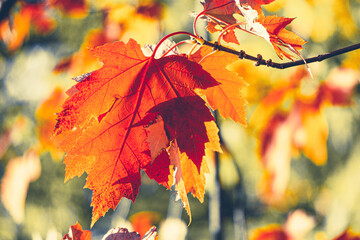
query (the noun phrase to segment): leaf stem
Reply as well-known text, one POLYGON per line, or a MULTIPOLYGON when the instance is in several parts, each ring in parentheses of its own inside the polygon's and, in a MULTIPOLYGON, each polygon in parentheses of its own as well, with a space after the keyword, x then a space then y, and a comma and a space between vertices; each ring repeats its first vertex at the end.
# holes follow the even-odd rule
POLYGON ((173 36, 178 35, 182 35, 180 34, 187 35, 194 38, 199 41, 200 39, 200 38, 191 33, 183 31, 177 31, 179 32, 174 32, 169 34, 162 38, 156 46, 151 56, 152 60, 154 58, 157 51, 161 44, 167 39, 173 36))
MULTIPOLYGON (((210 42, 211 41, 202 40, 200 43, 203 45, 209 46, 217 50, 227 52, 239 56, 239 58, 244 59, 250 60, 256 62, 256 66, 264 65, 270 67, 280 69, 284 69, 305 64, 304 60, 300 60, 282 63, 278 63, 274 62, 270 59, 265 61, 259 53, 257 57, 245 53, 243 50, 239 51, 214 43, 210 42)), ((307 58, 305 58, 306 63, 320 62, 326 59, 336 56, 359 49, 360 49, 360 43, 352 45, 339 49, 333 51, 328 53, 318 55, 318 56, 307 58)))
POLYGON ((223 29, 219 35, 218 40, 218 44, 220 44, 222 37, 223 39, 224 34, 228 32, 228 30, 229 30, 240 25, 242 25, 245 23, 241 22, 239 23, 238 23, 231 25, 227 26, 224 30, 223 29))
POLYGON ((183 40, 185 41, 181 41, 177 43, 168 49, 161 57, 161 58, 166 56, 167 55, 174 49, 180 45, 186 43, 188 43, 188 40, 183 40))
POLYGON ((200 12, 196 17, 193 23, 193 31, 194 35, 199 36, 196 29, 196 25, 197 21, 199 18, 200 17, 204 15, 206 11, 205 10, 201 12, 200 12))

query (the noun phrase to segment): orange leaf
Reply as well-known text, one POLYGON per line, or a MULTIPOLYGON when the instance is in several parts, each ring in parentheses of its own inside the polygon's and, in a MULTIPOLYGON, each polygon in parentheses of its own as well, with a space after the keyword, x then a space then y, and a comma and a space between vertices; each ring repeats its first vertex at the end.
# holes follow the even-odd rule
POLYGON ((160 215, 156 212, 142 211, 144 212, 139 212, 131 216, 129 220, 130 220, 135 232, 138 232, 142 238, 144 236, 148 231, 155 223, 159 221, 160 217, 160 215))
POLYGON ((250 240, 285 240, 304 239, 307 234, 314 228, 315 224, 315 218, 306 214, 306 212, 300 209, 297 209, 289 214, 286 220, 285 224, 281 225, 277 224, 271 224, 265 227, 259 228, 254 230, 250 236, 250 240))
MULTIPOLYGON (((127 44, 120 42, 104 45, 91 50, 104 64, 102 68, 94 72, 67 92, 70 97, 65 101, 62 112, 58 114, 58 120, 55 131, 57 141, 61 149, 67 153, 64 162, 66 166, 66 180, 81 175, 85 172, 88 173, 86 187, 94 191, 92 200, 93 212, 92 226, 110 208, 114 209, 123 196, 135 201, 140 185, 140 170, 144 169, 156 175, 148 177, 153 178, 159 175, 163 175, 156 170, 152 171, 151 158, 148 145, 146 129, 135 127, 135 122, 140 122, 150 108, 169 100, 187 96, 195 96, 194 89, 211 87, 218 84, 212 76, 203 70, 199 64, 189 61, 186 57, 173 55, 158 59, 144 57, 139 45, 132 39, 127 44)), ((195 142, 181 139, 182 147, 186 148, 192 160, 201 163, 201 154, 203 150, 198 150, 188 143, 200 144, 195 142)), ((174 133, 186 137, 186 133, 180 133, 176 127, 174 133)), ((172 125, 162 116, 167 124, 172 125)), ((204 137, 202 141, 208 141, 204 137)))
POLYGON ((326 145, 328 134, 328 125, 325 117, 320 111, 320 109, 308 109, 304 107, 301 112, 302 122, 306 137, 304 145, 299 147, 303 150, 304 154, 316 164, 321 165, 325 164, 327 160, 327 145, 326 145))
POLYGON ((46 13, 44 4, 21 4, 19 12, 14 14, 13 21, 11 25, 8 19, 0 23, 0 39, 5 42, 6 46, 9 51, 13 51, 17 49, 21 46, 25 39, 30 33, 30 29, 31 25, 32 25, 37 33, 44 34, 48 33, 53 30, 56 24, 53 18, 49 17, 46 13))
POLYGON ((256 229, 253 233, 250 238, 250 240, 288 240, 290 239, 287 235, 283 228, 279 225, 269 225, 269 226, 262 228, 256 229))
POLYGON ((282 59, 284 55, 287 59, 292 59, 292 56, 281 48, 282 47, 289 49, 292 51, 294 50, 299 51, 303 49, 302 45, 303 45, 307 42, 294 33, 285 29, 286 26, 292 22, 295 18, 288 18, 273 16, 259 16, 258 22, 263 25, 266 29, 270 37, 270 41, 279 57, 282 59))
POLYGON ((181 161, 182 177, 184 181, 185 188, 187 193, 191 192, 194 197, 198 198, 201 203, 204 201, 205 187, 206 182, 205 175, 205 174, 210 173, 206 159, 203 160, 201 165, 200 172, 198 172, 196 165, 191 161, 185 158, 181 158, 181 161))
POLYGON ((205 143, 205 147, 210 150, 220 152, 218 153, 222 153, 222 150, 220 145, 219 130, 215 122, 213 121, 209 122, 205 122, 205 125, 207 134, 209 141, 210 142, 205 143))
POLYGON ((195 96, 191 96, 180 98, 174 98, 168 101, 159 104, 149 110, 147 116, 142 120, 141 124, 143 124, 153 120, 158 114, 162 116, 163 121, 170 140, 177 140, 177 144, 181 152, 186 153, 188 157, 192 160, 199 170, 201 165, 202 159, 205 154, 205 143, 209 142, 205 123, 214 120, 213 116, 205 105, 205 102, 197 95, 195 96))
POLYGON ((185 153, 180 153, 176 141, 171 144, 169 151, 170 164, 173 166, 176 171, 175 179, 174 180, 175 190, 178 196, 181 200, 186 211, 189 216, 189 224, 191 223, 192 219, 189 201, 187 195, 187 193, 191 192, 193 196, 198 198, 201 203, 204 199, 205 187, 205 173, 210 173, 207 164, 206 159, 203 160, 201 167, 199 172, 197 166, 191 161, 189 159, 185 153))
MULTIPOLYGON (((231 25, 236 23, 236 19, 233 16, 234 13, 240 13, 239 9, 237 8, 234 0, 206 0, 203 4, 204 9, 203 13, 208 19, 208 23, 207 30, 212 33, 220 31, 219 28, 222 29, 226 28, 227 25, 231 25)), ((233 30, 227 32, 224 36, 224 40, 230 42, 234 43, 239 44, 239 43, 233 31, 233 30)))
POLYGON ((10 22, 7 20, 2 22, 0 26, 0 39, 6 44, 7 48, 9 51, 13 51, 20 47, 29 33, 30 31, 31 17, 32 19, 31 12, 27 11, 21 11, 20 13, 14 14, 14 17, 12 27, 10 26, 10 22))
POLYGON ((190 60, 192 60, 200 63, 206 71, 210 73, 215 79, 221 83, 220 85, 201 91, 205 96, 210 105, 214 110, 218 109, 221 115, 225 118, 229 117, 235 121, 240 123, 245 126, 247 125, 246 118, 246 107, 247 102, 243 95, 242 91, 248 84, 236 73, 230 71, 226 68, 230 63, 235 62, 238 58, 231 54, 224 52, 217 52, 212 54, 212 49, 208 47, 201 47, 199 50, 190 56, 190 60))
POLYGON ((289 59, 293 59, 292 55, 283 50, 284 48, 297 55, 299 55, 298 51, 302 50, 302 45, 306 43, 305 41, 294 33, 287 30, 285 28, 288 24, 292 22, 293 18, 286 18, 274 16, 264 16, 260 5, 269 4, 275 0, 252 0, 238 1, 220 0, 214 1, 208 0, 203 4, 204 8, 203 14, 208 17, 209 24, 207 29, 211 32, 221 31, 228 27, 233 25, 233 28, 229 28, 223 39, 228 42, 239 44, 234 31, 234 30, 239 29, 261 37, 267 40, 274 48, 281 60, 284 56, 289 59), (236 18, 233 15, 235 12, 244 16, 246 21, 244 23, 238 22, 236 18))
POLYGON ((264 193, 269 197, 265 200, 274 200, 279 199, 285 193, 289 176, 290 163, 291 157, 296 157, 297 152, 300 151, 314 163, 318 165, 322 165, 326 163, 328 155, 327 152, 328 124, 322 109, 329 105, 339 106, 351 104, 354 88, 358 82, 359 74, 350 69, 337 69, 332 71, 327 80, 321 83, 317 89, 313 89, 313 93, 305 95, 300 87, 302 82, 310 81, 306 76, 305 70, 298 71, 285 83, 280 83, 272 89, 259 105, 253 116, 254 122, 251 123, 259 129, 259 153, 262 161, 265 167, 265 176, 264 193))
POLYGON ((187 195, 188 192, 186 190, 184 180, 182 176, 182 170, 181 163, 184 162, 188 161, 190 162, 185 153, 180 153, 178 149, 178 147, 176 141, 175 141, 170 144, 169 152, 170 164, 174 167, 174 171, 176 171, 176 174, 174 180, 175 190, 177 194, 177 197, 181 199, 183 206, 186 210, 189 217, 190 224, 192 219, 189 201, 187 195))
POLYGON ((69 232, 69 233, 64 236, 63 240, 91 240, 91 232, 88 230, 83 230, 81 225, 77 222, 76 224, 71 226, 69 232))
POLYGON ((151 124, 151 125, 147 127, 148 133, 147 142, 149 143, 149 147, 152 161, 165 149, 169 146, 169 140, 166 134, 166 132, 164 128, 164 122, 161 116, 159 114, 157 117, 156 115, 155 123, 158 123, 156 124, 151 124))
POLYGON ((158 134, 171 141, 170 146, 167 151, 163 150, 162 153, 154 160, 165 159, 169 159, 171 166, 176 170, 175 179, 169 178, 169 186, 174 182, 176 190, 186 209, 191 221, 191 213, 187 193, 191 192, 193 196, 198 198, 203 203, 205 190, 205 174, 210 172, 209 171, 205 157, 205 146, 216 151, 221 151, 219 143, 218 130, 211 114, 206 106, 204 101, 198 96, 191 96, 183 98, 176 98, 160 104, 149 110, 147 115, 140 124, 144 124, 155 121, 153 130, 163 134, 158 134), (159 118, 155 119, 157 115, 162 115, 163 121, 159 121, 159 118))
POLYGON ((63 91, 60 87, 57 87, 50 96, 50 97, 43 102, 37 109, 35 115, 37 122, 37 132, 38 138, 42 146, 42 151, 49 150, 53 158, 59 160, 63 157, 63 152, 57 150, 53 143, 50 139, 56 124, 56 115, 53 113, 61 110, 61 105, 65 98, 63 91))

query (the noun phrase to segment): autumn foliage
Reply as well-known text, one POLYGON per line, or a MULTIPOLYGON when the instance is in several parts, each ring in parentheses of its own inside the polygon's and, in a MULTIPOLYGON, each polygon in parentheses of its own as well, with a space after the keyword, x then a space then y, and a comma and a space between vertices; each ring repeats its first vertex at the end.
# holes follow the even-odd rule
MULTIPOLYGON (((136 202, 144 175, 166 189, 176 193, 189 217, 188 224, 193 220, 188 193, 204 203, 207 176, 218 164, 219 154, 230 155, 231 150, 220 133, 219 119, 229 119, 247 129, 247 133, 255 138, 256 154, 260 161, 261 176, 256 193, 262 203, 280 209, 285 205, 290 209, 298 191, 289 188, 292 159, 307 157, 315 167, 324 166, 329 158, 328 144, 330 127, 326 115, 326 110, 334 107, 350 107, 355 103, 353 98, 359 79, 358 69, 352 65, 359 57, 354 55, 340 67, 322 75, 323 81, 317 82, 317 69, 313 72, 301 53, 307 41, 289 29, 295 18, 268 14, 263 8, 281 2, 273 0, 203 0, 192 22, 193 32, 177 31, 158 39, 163 32, 161 21, 166 15, 165 4, 160 1, 141 1, 137 4, 115 3, 95 1, 96 8, 101 10, 101 25, 88 31, 78 51, 62 57, 52 69, 55 74, 67 73, 73 76, 74 85, 64 92, 63 88, 57 87, 38 108, 35 114, 37 139, 21 157, 13 158, 7 166, 1 187, 2 200, 5 207, 17 223, 22 223, 24 216, 24 205, 28 185, 39 177, 39 156, 48 150, 53 159, 60 160, 64 155, 65 181, 86 175, 85 187, 92 192, 91 202, 92 212, 91 227, 111 209, 115 210, 123 198, 136 202), (297 60, 305 66, 294 69, 272 83, 260 79, 271 79, 269 68, 262 72, 243 62, 245 55, 257 65, 272 67, 273 60, 264 60, 261 54, 254 57, 247 55, 241 48, 244 36, 258 37, 273 50, 274 56, 290 62, 297 60), (13 188, 21 189, 21 198, 12 202, 13 188), (23 184, 15 185, 16 174, 23 176, 23 184), (205 29, 199 29, 200 21, 206 22, 205 29)), ((53 33, 57 26, 56 17, 50 14, 54 12, 59 16, 78 19, 89 17, 90 5, 87 1, 52 0, 45 2, 14 1, 0 22, 0 39, 8 55, 16 54, 33 34, 40 36, 53 33)), ((249 234, 251 240, 278 239, 282 240, 301 239, 315 227, 315 219, 302 210, 295 210, 287 215, 286 222, 259 227, 249 234), (302 232, 296 232, 294 225, 303 227, 302 232)), ((157 239, 157 229, 151 225, 161 217, 146 213, 135 215, 130 219, 137 233, 121 227, 111 229, 103 239, 157 239)), ((21 116, 13 127, 7 127, 0 137, 0 158, 4 155, 14 142, 13 133, 23 122, 21 116)), ((77 222, 62 239, 67 240, 91 240, 91 232, 83 229, 77 222)), ((357 234, 347 230, 334 239, 358 239, 357 234)))
MULTIPOLYGON (((188 213, 191 216, 186 194, 191 192, 202 202, 204 193, 204 173, 208 172, 204 158, 206 143, 212 143, 214 150, 221 151, 216 133, 216 126, 208 127, 214 119, 202 97, 206 100, 213 110, 218 110, 225 118, 229 117, 246 126, 245 109, 246 101, 240 92, 247 84, 225 68, 234 58, 226 53, 212 53, 208 47, 200 47, 195 53, 186 55, 178 53, 171 45, 167 49, 162 45, 164 40, 175 34, 186 34, 198 39, 200 37, 184 32, 178 32, 163 38, 154 49, 150 49, 150 56, 145 56, 144 52, 135 40, 130 39, 127 43, 117 42, 93 48, 92 53, 104 64, 101 68, 91 73, 67 92, 69 96, 63 106, 63 111, 59 113, 55 133, 60 149, 67 153, 64 162, 66 166, 66 180, 79 176, 84 172, 88 174, 86 187, 93 191, 93 224, 111 208, 115 208, 123 196, 135 201, 139 189, 141 168, 145 171, 149 177, 168 188, 174 183, 188 213), (171 178, 173 169, 178 170, 174 179, 171 178), (164 54, 157 58, 161 46, 164 54)), ((279 56, 291 57, 277 46, 283 46, 296 53, 305 42, 292 33, 288 34, 284 28, 290 21, 280 18, 264 19, 260 6, 266 2, 240 2, 205 1, 203 13, 198 14, 207 16, 212 24, 219 24, 233 31, 231 25, 234 25, 233 13, 238 13, 246 17, 245 30, 256 23, 255 34, 265 29, 260 36, 270 40, 279 56), (253 11, 257 12, 261 18, 252 15, 253 11)))

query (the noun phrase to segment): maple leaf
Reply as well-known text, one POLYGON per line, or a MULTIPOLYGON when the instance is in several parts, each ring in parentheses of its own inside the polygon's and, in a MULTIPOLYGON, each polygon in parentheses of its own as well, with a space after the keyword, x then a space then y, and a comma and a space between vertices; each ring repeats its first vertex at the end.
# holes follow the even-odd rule
POLYGON ((243 30, 263 38, 273 46, 278 56, 282 59, 284 56, 289 59, 293 60, 293 56, 281 48, 284 48, 297 55, 301 57, 299 50, 302 50, 302 45, 307 42, 295 34, 285 29, 286 26, 294 20, 293 18, 286 18, 274 16, 265 16, 257 11, 251 8, 251 6, 244 6, 241 4, 237 5, 245 19, 245 22, 241 24, 237 24, 235 28, 243 30))
POLYGON ((170 163, 174 168, 174 172, 176 169, 176 173, 174 179, 175 190, 177 193, 178 198, 180 198, 183 204, 183 206, 186 210, 189 217, 189 222, 190 224, 192 219, 189 201, 187 195, 190 191, 194 196, 198 198, 201 203, 204 199, 205 187, 205 174, 210 172, 209 171, 206 160, 203 160, 199 171, 195 164, 191 161, 189 159, 185 153, 181 153, 178 146, 176 141, 174 141, 169 148, 169 153, 170 163))
POLYGON ((274 48, 279 58, 285 57, 292 60, 293 56, 285 51, 284 48, 297 55, 300 56, 298 51, 302 50, 302 45, 306 43, 305 41, 294 33, 285 29, 285 27, 293 21, 293 18, 286 18, 274 16, 267 16, 265 17, 261 9, 261 5, 268 4, 274 1, 273 0, 265 1, 241 1, 238 0, 234 1, 207 1, 203 4, 204 8, 203 15, 207 16, 210 23, 207 28, 209 32, 213 33, 219 31, 224 31, 226 28, 226 32, 223 39, 227 42, 239 44, 237 39, 235 30, 239 29, 261 37, 270 43, 274 48), (240 22, 234 17, 234 13, 240 14, 245 18, 245 22, 240 22), (228 27, 233 26, 232 29, 228 27))
POLYGON ((63 239, 64 240, 91 240, 91 232, 88 230, 83 230, 81 225, 77 222, 76 224, 71 226, 69 230, 69 233, 64 236, 63 239))
POLYGON ((304 155, 311 159, 314 163, 318 165, 322 165, 326 163, 328 155, 327 152, 327 148, 326 143, 328 135, 328 126, 327 121, 325 117, 321 111, 321 109, 316 109, 307 106, 303 106, 300 111, 302 128, 299 131, 303 131, 306 136, 305 142, 302 144, 298 142, 299 148, 303 151, 304 155))
POLYGON ((243 95, 242 91, 248 84, 236 73, 230 71, 226 68, 228 64, 236 61, 237 57, 231 54, 224 52, 217 52, 212 54, 212 49, 208 47, 204 46, 189 57, 189 59, 200 63, 205 70, 221 83, 220 85, 204 90, 199 91, 205 95, 212 109, 218 109, 220 114, 225 118, 229 117, 235 121, 240 123, 245 126, 247 125, 246 118, 246 106, 247 102, 243 95))
POLYGON ((13 16, 12 24, 10 24, 10 20, 5 20, 0 23, 0 39, 6 44, 8 51, 13 51, 19 48, 26 38, 30 33, 30 27, 33 26, 35 30, 38 34, 44 34, 48 33, 53 30, 56 24, 55 20, 46 14, 44 4, 21 4, 19 12, 15 13, 13 16))
POLYGON ((287 235, 282 226, 273 224, 275 225, 270 225, 266 227, 257 229, 253 232, 250 238, 252 240, 274 240, 272 239, 281 240, 288 240, 290 239, 287 235))
POLYGON ((289 214, 286 220, 285 224, 281 225, 277 224, 271 224, 265 227, 255 229, 252 233, 250 237, 251 240, 280 240, 301 239, 305 239, 305 236, 313 229, 315 225, 315 221, 314 217, 307 215, 305 211, 298 209, 289 214))
POLYGON ((202 159, 205 154, 205 143, 209 142, 204 122, 214 121, 214 118, 209 110, 205 105, 205 103, 198 95, 179 98, 175 98, 159 104, 149 110, 147 115, 144 117, 143 121, 137 124, 145 124, 153 120, 157 115, 161 115, 169 140, 176 140, 180 151, 185 153, 192 160, 199 170, 201 165, 202 159))
POLYGON ((153 138, 152 136, 158 136, 161 143, 150 149, 153 156, 157 156, 155 160, 164 159, 169 159, 172 171, 176 171, 174 178, 169 178, 168 186, 174 185, 179 197, 182 201, 191 221, 191 212, 187 194, 191 192, 202 203, 204 199, 205 187, 205 174, 209 172, 206 160, 203 156, 205 155, 205 148, 221 152, 221 149, 219 144, 218 129, 211 114, 204 101, 198 96, 189 96, 191 97, 176 98, 160 104, 149 110, 148 113, 138 125, 143 124, 151 124, 149 131, 148 138, 153 138))
MULTIPOLYGON (((141 237, 137 232, 133 231, 134 232, 129 232, 128 228, 116 227, 111 229, 104 235, 102 239, 105 240, 154 240, 158 239, 157 230, 158 229, 154 226, 153 226, 149 228, 149 229, 144 235, 141 239, 141 237)), ((91 231, 87 230, 83 230, 82 226, 77 222, 76 224, 71 226, 68 233, 63 237, 63 240, 91 240, 91 231)))
MULTIPOLYGON (((205 10, 201 13, 208 18, 208 23, 207 30, 212 33, 219 31, 219 27, 223 31, 226 27, 226 26, 235 24, 237 21, 233 16, 234 13, 240 13, 239 9, 236 6, 234 0, 205 0, 205 2, 202 2, 204 9, 205 10)), ((239 43, 233 31, 229 31, 224 34, 224 40, 230 42, 237 44, 239 43)))
POLYGON ((204 8, 203 14, 214 18, 224 22, 227 23, 232 24, 229 22, 236 21, 234 17, 231 15, 236 12, 240 13, 239 9, 236 7, 235 2, 234 0, 205 0, 202 4, 204 8))
POLYGON ((51 137, 56 124, 56 117, 54 111, 56 112, 61 111, 61 103, 65 100, 65 95, 60 87, 57 87, 51 94, 48 99, 45 100, 37 109, 35 115, 37 123, 37 128, 36 126, 37 134, 38 138, 42 147, 41 151, 49 150, 52 157, 57 160, 61 160, 64 155, 62 151, 59 151, 51 140, 51 137))
POLYGON ((265 167, 264 196, 266 201, 275 202, 280 199, 286 192, 290 171, 290 163, 291 157, 295 156, 300 151, 314 163, 318 165, 322 165, 326 163, 328 157, 327 150, 327 140, 329 132, 327 121, 323 112, 324 108, 330 106, 346 106, 351 104, 354 88, 358 82, 359 74, 350 69, 345 69, 341 68, 332 70, 327 80, 323 82, 316 88, 312 94, 306 95, 302 92, 300 87, 302 83, 309 81, 306 77, 306 71, 303 69, 296 71, 287 82, 283 83, 279 82, 268 94, 259 105, 250 122, 259 128, 259 153, 262 161, 265 167), (284 109, 284 102, 292 103, 284 109))
POLYGON ((154 122, 159 124, 151 124, 151 125, 147 127, 148 131, 147 143, 148 142, 149 143, 149 147, 151 155, 151 159, 154 160, 162 151, 168 147, 170 143, 165 130, 164 129, 164 122, 161 116, 157 115, 154 122))
POLYGON ((145 236, 149 229, 157 222, 159 222, 160 218, 160 216, 157 212, 145 211, 141 211, 143 212, 139 212, 131 216, 129 219, 132 225, 135 232, 140 233, 138 234, 142 237, 145 236))
MULTIPOLYGON (((152 167, 146 130, 140 127, 134 127, 136 122, 140 122, 150 108, 169 100, 176 98, 196 95, 193 89, 198 88, 204 89, 218 84, 210 74, 203 70, 199 64, 188 60, 185 56, 169 56, 158 59, 143 56, 140 46, 131 38, 128 43, 118 42, 104 45, 91 50, 104 64, 102 68, 93 72, 86 78, 77 84, 67 92, 69 96, 63 106, 63 111, 59 113, 55 131, 55 139, 61 149, 67 153, 64 162, 66 166, 65 180, 82 175, 85 171, 88 175, 85 187, 93 190, 93 197, 92 201, 93 211, 92 225, 111 208, 115 209, 122 196, 135 201, 140 185, 140 169, 145 169, 147 173, 151 172, 150 177, 165 176, 152 167)), ((189 153, 193 161, 201 161, 202 150, 195 150, 193 145, 189 153)), ((188 146, 187 142, 184 142, 181 146, 188 146)))
POLYGON ((269 35, 269 39, 271 44, 274 48, 279 57, 282 59, 284 56, 289 59, 292 59, 292 56, 288 53, 284 51, 281 47, 289 48, 293 52, 299 51, 303 49, 302 45, 303 45, 307 42, 294 33, 285 29, 286 26, 292 22, 295 18, 289 18, 279 17, 275 16, 265 16, 267 17, 261 16, 259 17, 258 22, 265 27, 269 35))
MULTIPOLYGON (((237 5, 245 5, 250 6, 257 11, 260 16, 262 14, 261 5, 269 4, 275 0, 243 0, 239 1, 233 0, 205 0, 202 4, 204 8, 202 14, 210 18, 209 20, 216 24, 220 26, 223 24, 228 25, 232 25, 238 22, 233 15, 235 13, 242 14, 241 11, 237 5)), ((213 31, 215 30, 214 26, 210 27, 213 31)))

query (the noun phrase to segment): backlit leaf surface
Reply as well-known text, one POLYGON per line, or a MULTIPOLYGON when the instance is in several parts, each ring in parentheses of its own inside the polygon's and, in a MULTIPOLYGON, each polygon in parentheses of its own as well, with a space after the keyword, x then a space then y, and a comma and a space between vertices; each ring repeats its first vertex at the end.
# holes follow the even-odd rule
POLYGON ((239 44, 235 30, 242 30, 261 37, 268 41, 274 48, 274 49, 280 58, 285 57, 289 59, 293 59, 293 57, 288 51, 296 55, 300 55, 298 51, 302 50, 302 45, 306 43, 305 41, 294 33, 285 29, 286 26, 291 23, 294 19, 274 16, 264 16, 261 6, 273 2, 274 0, 265 1, 259 0, 260 1, 222 0, 208 0, 203 3, 204 10, 202 14, 208 17, 209 24, 207 28, 209 32, 213 33, 219 31, 225 31, 223 39, 228 42, 239 44), (234 14, 241 14, 245 19, 245 21, 239 21, 234 14))
MULTIPOLYGON (((135 201, 140 185, 140 170, 145 169, 150 178, 167 175, 158 172, 166 168, 153 168, 147 140, 147 131, 141 127, 134 127, 135 123, 140 122, 150 108, 170 100, 178 103, 176 99, 188 96, 195 97, 194 88, 203 89, 218 85, 217 81, 198 64, 190 61, 184 56, 174 55, 158 59, 144 56, 139 45, 132 39, 127 44, 120 42, 104 45, 91 50, 103 63, 103 67, 93 73, 68 91, 69 98, 64 102, 63 111, 58 114, 58 120, 55 131, 57 141, 61 149, 67 153, 64 162, 66 166, 66 181, 76 176, 81 176, 85 171, 88 175, 85 187, 93 191, 92 205, 93 209, 93 224, 111 208, 115 209, 122 196, 135 201)), ((180 137, 179 150, 188 151, 190 158, 200 167, 203 150, 198 150, 190 146, 188 139, 184 140, 180 137)), ((194 134, 194 140, 189 142, 196 144, 204 143, 209 140, 194 134)), ((188 137, 185 131, 181 132, 174 126, 173 134, 188 137)), ((206 120, 212 120, 209 115, 206 120)))
POLYGON ((236 73, 230 71, 226 68, 228 64, 237 61, 237 57, 231 54, 224 52, 217 52, 212 54, 212 49, 208 47, 202 47, 196 52, 190 56, 190 59, 200 63, 206 71, 210 73, 215 79, 221 83, 220 85, 201 91, 205 96, 210 105, 214 110, 218 109, 221 115, 225 118, 229 118, 246 126, 246 107, 247 102, 243 95, 242 91, 248 84, 236 73))

